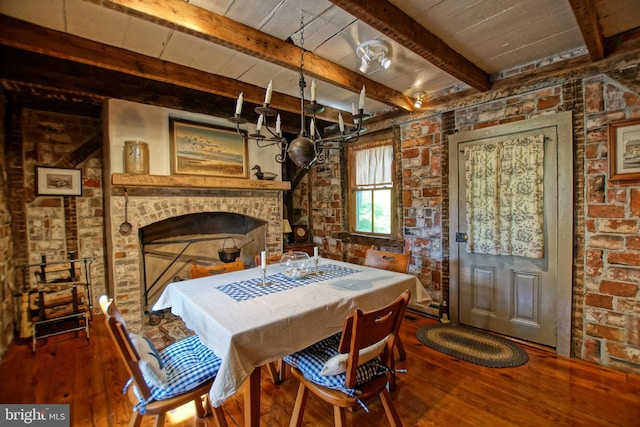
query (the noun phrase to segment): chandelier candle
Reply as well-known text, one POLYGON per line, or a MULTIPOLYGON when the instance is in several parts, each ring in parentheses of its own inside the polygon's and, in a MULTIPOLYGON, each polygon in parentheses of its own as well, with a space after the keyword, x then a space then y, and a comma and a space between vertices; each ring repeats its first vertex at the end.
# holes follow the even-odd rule
POLYGON ((241 114, 243 102, 243 92, 241 92, 238 97, 236 105, 235 115, 238 116, 241 114))
POLYGON ((365 87, 364 84, 360 93, 359 102, 359 110, 364 110, 365 98, 365 87))
POLYGON ((271 98, 272 96, 273 86, 271 79, 270 81, 267 88, 265 96, 265 104, 270 104, 271 98))

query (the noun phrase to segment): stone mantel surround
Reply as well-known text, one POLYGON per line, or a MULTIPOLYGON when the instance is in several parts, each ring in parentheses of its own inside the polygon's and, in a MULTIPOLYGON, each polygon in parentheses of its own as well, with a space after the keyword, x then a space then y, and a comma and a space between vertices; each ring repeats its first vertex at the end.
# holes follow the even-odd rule
POLYGON ((139 331, 146 318, 142 308, 143 280, 141 248, 138 235, 139 229, 153 223, 170 218, 194 213, 213 212, 236 213, 260 219, 267 223, 265 240, 268 253, 280 253, 282 246, 283 191, 290 190, 290 182, 186 176, 166 176, 122 174, 114 173, 112 177, 106 201, 106 230, 108 251, 107 258, 111 295, 117 301, 130 330, 139 331), (128 201, 128 221, 133 226, 129 235, 121 235, 119 228, 124 221, 125 189, 128 201))

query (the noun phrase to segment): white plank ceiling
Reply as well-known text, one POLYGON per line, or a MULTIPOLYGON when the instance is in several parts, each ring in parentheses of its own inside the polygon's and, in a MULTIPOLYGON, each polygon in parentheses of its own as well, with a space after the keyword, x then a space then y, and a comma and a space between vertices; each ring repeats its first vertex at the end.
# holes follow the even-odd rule
MULTIPOLYGON (((584 40, 569 0, 390 0, 393 4, 483 71, 491 75, 566 52, 586 52, 584 40)), ((149 20, 102 6, 100 2, 77 0, 0 0, 0 13, 38 25, 156 58, 263 87, 272 79, 274 91, 299 97, 298 76, 296 72, 149 20)), ((366 77, 410 97, 417 91, 431 93, 461 85, 462 82, 358 19, 327 0, 189 0, 190 6, 208 10, 283 40, 289 39, 300 47, 300 12, 304 18, 304 48, 319 56, 357 73, 360 61, 355 52, 356 45, 367 40, 382 40, 389 44, 392 64, 387 70, 372 65, 366 77)), ((599 24, 605 37, 610 37, 640 26, 640 0, 592 0, 598 12, 599 24)), ((357 102, 357 93, 318 80, 318 102, 350 112, 352 102, 357 102)), ((395 107, 367 98, 366 112, 382 113, 395 107)))

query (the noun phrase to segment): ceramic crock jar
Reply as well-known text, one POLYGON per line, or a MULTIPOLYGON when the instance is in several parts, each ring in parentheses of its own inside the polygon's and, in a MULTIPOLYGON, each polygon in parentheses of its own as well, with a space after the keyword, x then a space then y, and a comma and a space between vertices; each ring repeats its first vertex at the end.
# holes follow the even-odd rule
POLYGON ((148 143, 141 141, 128 140, 130 141, 125 141, 123 154, 124 158, 124 172, 132 174, 149 174, 149 152, 148 143))

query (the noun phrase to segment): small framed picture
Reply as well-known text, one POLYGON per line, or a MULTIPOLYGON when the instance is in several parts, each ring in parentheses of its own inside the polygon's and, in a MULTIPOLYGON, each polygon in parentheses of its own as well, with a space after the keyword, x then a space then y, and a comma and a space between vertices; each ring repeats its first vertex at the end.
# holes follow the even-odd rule
POLYGON ((218 127, 212 125, 170 118, 169 122, 170 126, 171 166, 173 174, 199 175, 238 178, 248 178, 248 150, 245 130, 239 133, 234 129, 218 127))
POLYGON ((35 176, 36 180, 36 195, 66 196, 82 196, 82 174, 81 169, 71 169, 36 166, 35 176))
POLYGON ((608 125, 609 151, 609 180, 635 180, 640 179, 640 119, 632 119, 613 122, 608 125))

